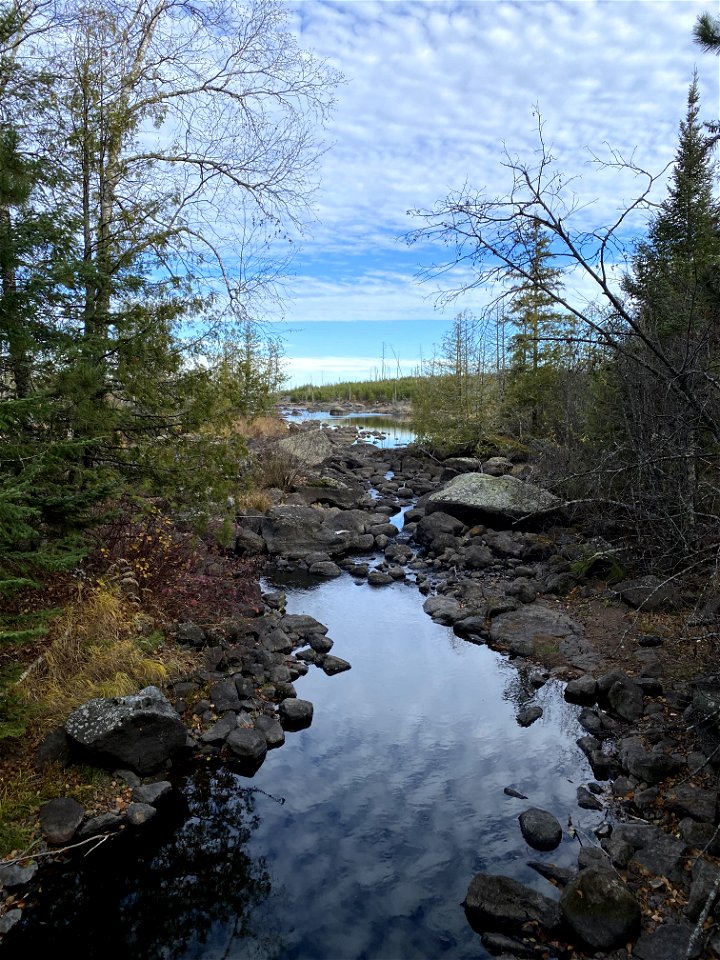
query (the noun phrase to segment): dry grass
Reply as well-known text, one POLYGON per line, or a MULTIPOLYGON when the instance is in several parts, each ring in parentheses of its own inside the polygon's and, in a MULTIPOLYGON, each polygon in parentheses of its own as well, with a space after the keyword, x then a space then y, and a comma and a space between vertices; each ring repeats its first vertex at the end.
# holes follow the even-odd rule
MULTIPOLYGON (((239 417, 235 418, 232 423, 222 429, 219 435, 224 436, 241 436, 250 441, 279 439, 288 435, 288 426, 286 422, 278 417, 267 415, 253 418, 239 417)), ((218 432, 214 427, 214 432, 218 432)))
POLYGON ((256 510, 263 513, 271 507, 273 503, 271 496, 264 490, 256 488, 243 493, 236 498, 236 507, 239 513, 256 510))
POLYGON ((89 699, 96 697, 111 697, 127 695, 148 684, 163 686, 167 680, 177 677, 187 665, 181 661, 176 652, 162 651, 160 643, 155 655, 150 655, 141 632, 144 624, 134 605, 123 597, 115 583, 100 583, 79 586, 76 600, 70 604, 54 626, 52 640, 43 656, 29 673, 21 685, 22 694, 32 706, 41 727, 47 727, 64 722, 70 712, 89 699))

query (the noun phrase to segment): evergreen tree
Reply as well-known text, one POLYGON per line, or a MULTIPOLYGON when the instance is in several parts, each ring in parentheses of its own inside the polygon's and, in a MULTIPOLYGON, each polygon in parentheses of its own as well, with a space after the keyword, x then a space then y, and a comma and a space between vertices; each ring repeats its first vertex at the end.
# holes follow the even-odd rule
POLYGON ((529 416, 529 429, 535 435, 550 430, 554 422, 551 408, 558 393, 562 368, 570 356, 573 325, 570 316, 557 309, 558 294, 561 287, 561 271, 551 265, 550 239, 537 222, 533 222, 523 239, 526 254, 528 278, 514 287, 511 293, 510 307, 505 320, 515 331, 510 340, 509 359, 510 364, 507 397, 508 407, 529 416))

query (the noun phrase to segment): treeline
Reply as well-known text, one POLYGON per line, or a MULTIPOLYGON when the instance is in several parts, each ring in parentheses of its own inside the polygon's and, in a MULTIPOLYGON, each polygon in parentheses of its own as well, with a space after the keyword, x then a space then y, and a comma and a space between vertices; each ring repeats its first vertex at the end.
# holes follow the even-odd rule
MULTIPOLYGON (((633 541, 649 571, 693 579, 712 591, 720 539, 720 486, 717 481, 720 446, 720 212, 716 198, 717 172, 714 157, 719 127, 701 123, 697 76, 691 85, 664 200, 655 202, 654 177, 615 156, 608 169, 624 166, 644 185, 637 199, 609 226, 587 226, 588 209, 580 207, 543 143, 540 120, 538 158, 529 166, 518 160, 509 164, 513 187, 506 197, 486 198, 467 189, 419 215, 426 221, 414 238, 436 240, 452 247, 464 264, 472 263, 475 274, 467 289, 485 288, 497 292, 483 317, 459 313, 414 397, 415 426, 421 440, 445 452, 533 452, 557 488, 607 540, 633 541), (625 222, 639 211, 647 210, 646 234, 628 247, 625 222), (580 276, 595 292, 581 301, 572 290, 580 276)), ((720 24, 703 17, 695 36, 709 49, 720 49, 720 24)))
POLYGON ((411 401, 417 392, 419 377, 399 377, 395 379, 386 379, 366 381, 354 381, 320 385, 306 384, 283 391, 283 400, 293 404, 345 402, 380 403, 384 404, 411 401))
POLYGON ((72 567, 88 549, 87 531, 118 510, 140 511, 148 498, 159 498, 193 519, 220 509, 239 482, 244 438, 230 429, 218 443, 218 426, 267 408, 283 380, 279 346, 262 335, 257 313, 280 267, 268 254, 302 216, 307 201, 306 176, 319 150, 314 134, 329 104, 335 77, 296 44, 286 27, 287 11, 275 0, 252 0, 241 7, 229 0, 190 5, 165 0, 99 1, 89 6, 69 0, 12 0, 0 6, 0 599, 5 605, 51 573, 72 567))

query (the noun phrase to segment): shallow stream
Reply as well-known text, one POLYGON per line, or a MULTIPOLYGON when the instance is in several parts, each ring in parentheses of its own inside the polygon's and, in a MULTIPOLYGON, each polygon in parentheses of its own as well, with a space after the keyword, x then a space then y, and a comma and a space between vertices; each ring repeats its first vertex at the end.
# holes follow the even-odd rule
POLYGON ((270 753, 252 781, 222 768, 198 772, 186 781, 178 809, 158 817, 159 830, 110 841, 68 869, 58 868, 45 886, 43 899, 6 944, 28 956, 65 947, 79 957, 181 958, 282 960, 396 960, 488 957, 460 906, 471 877, 481 871, 512 876, 554 897, 556 891, 525 863, 542 859, 569 866, 575 862, 579 844, 566 831, 561 847, 549 854, 531 850, 521 837, 517 816, 530 805, 550 810, 567 826, 569 817, 582 838, 602 817, 576 807, 576 788, 592 775, 575 741, 582 733, 576 721, 577 708, 564 703, 561 685, 553 680, 536 692, 514 664, 487 648, 463 641, 424 614, 416 586, 404 582, 376 589, 347 575, 321 582, 296 574, 274 583, 288 594, 288 612, 309 613, 328 626, 336 654, 352 662, 352 670, 330 678, 316 668, 297 681, 298 695, 315 703, 312 727, 289 735, 284 746, 270 753), (532 699, 543 707, 544 716, 529 728, 520 728, 515 714, 532 699), (506 785, 528 795, 525 801, 504 794, 506 785))

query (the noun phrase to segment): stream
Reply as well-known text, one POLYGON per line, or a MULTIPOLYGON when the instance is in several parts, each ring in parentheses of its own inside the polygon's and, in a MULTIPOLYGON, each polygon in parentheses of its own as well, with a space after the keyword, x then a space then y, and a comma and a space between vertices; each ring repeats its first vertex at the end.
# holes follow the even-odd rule
POLYGON ((353 669, 331 678, 315 667, 297 682, 299 696, 314 702, 314 720, 308 729, 288 734, 285 746, 271 752, 252 780, 218 766, 191 772, 155 827, 116 838, 77 862, 52 867, 38 903, 27 911, 21 930, 7 942, 31 956, 50 948, 83 957, 186 958, 249 960, 392 960, 489 957, 460 906, 472 876, 479 871, 508 875, 556 898, 559 893, 526 864, 539 859, 570 867, 576 861, 579 843, 565 832, 561 846, 550 853, 535 852, 523 840, 516 817, 531 805, 548 809, 566 826, 569 817, 583 839, 603 816, 577 808, 576 787, 593 777, 575 739, 583 733, 576 720, 578 708, 564 703, 561 684, 551 680, 537 692, 512 662, 487 648, 463 641, 424 614, 416 586, 406 582, 376 589, 345 574, 331 581, 289 572, 263 584, 286 591, 288 612, 308 613, 328 626, 336 654, 350 661, 353 669), (519 727, 515 714, 531 700, 543 707, 543 717, 529 728, 519 727), (507 785, 528 796, 526 801, 504 794, 507 785))

